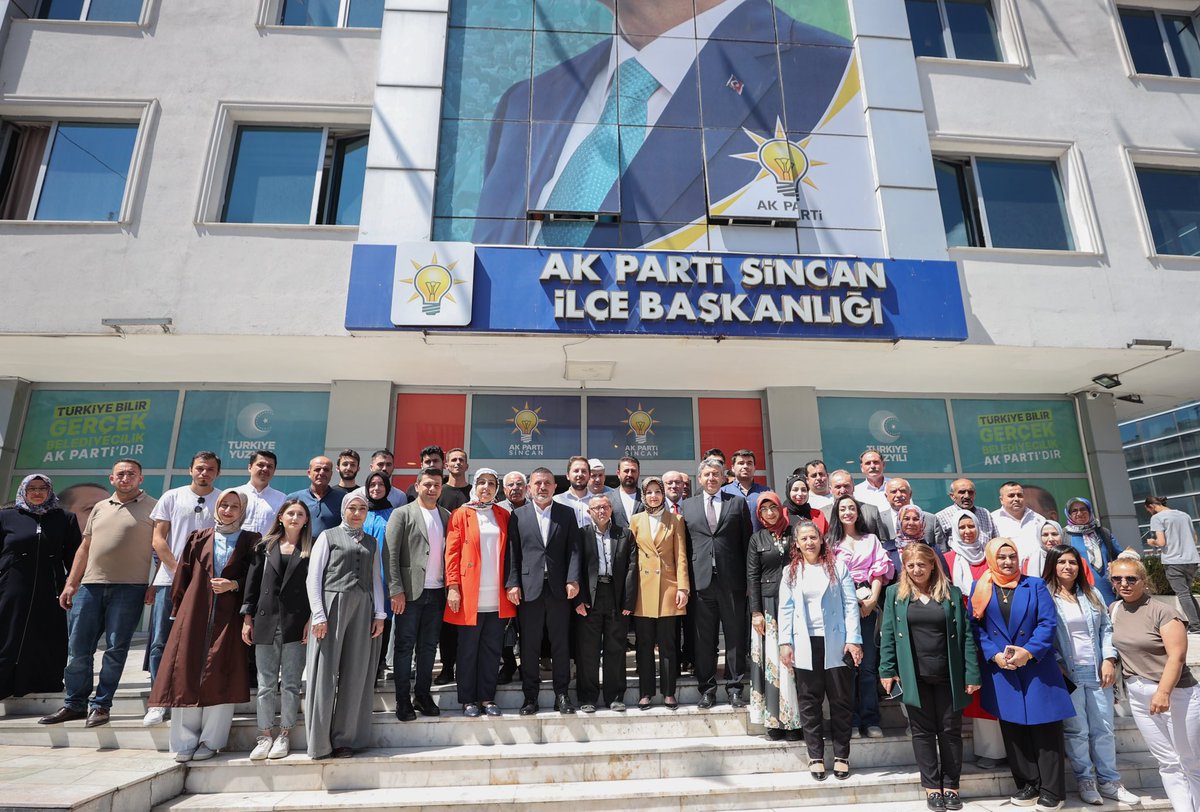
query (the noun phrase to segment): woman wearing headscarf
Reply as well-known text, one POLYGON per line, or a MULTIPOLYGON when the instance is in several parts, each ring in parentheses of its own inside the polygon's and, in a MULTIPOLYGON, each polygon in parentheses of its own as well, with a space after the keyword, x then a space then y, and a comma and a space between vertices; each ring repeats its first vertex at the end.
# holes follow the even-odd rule
POLYGON ((508 566, 507 547, 509 512, 493 503, 501 482, 496 470, 484 467, 475 471, 470 502, 451 513, 446 535, 445 574, 447 597, 444 621, 458 626, 457 673, 457 694, 465 715, 472 718, 502 715, 495 698, 505 625, 508 619, 516 617, 516 605, 509 600, 503 585, 508 566))
POLYGON ((1106 606, 1111 605, 1117 598, 1109 579, 1108 569, 1111 562, 1115 561, 1121 551, 1112 533, 1100 525, 1089 500, 1081 497, 1074 497, 1065 504, 1068 521, 1064 543, 1074 547, 1089 567, 1094 578, 1094 586, 1100 592, 1106 606))
MULTIPOLYGON (((1044 569, 1048 553, 1057 546, 1064 544, 1064 536, 1062 527, 1058 522, 1043 518, 1043 522, 1038 531, 1039 544, 1037 550, 1030 555, 1023 568, 1023 573, 1040 576, 1044 569)), ((1089 567, 1083 566, 1080 577, 1084 577, 1089 585, 1094 585, 1094 578, 1089 567)))
MULTIPOLYGON (((363 486, 363 492, 367 498, 368 506, 368 515, 363 527, 363 531, 377 540, 380 550, 380 561, 382 566, 384 559, 383 547, 387 522, 394 508, 389 498, 392 488, 389 477, 377 470, 369 474, 363 486)), ((391 632, 393 617, 390 601, 385 601, 386 616, 380 642, 380 653, 375 678, 377 682, 384 680, 386 668, 388 643, 392 638, 391 632)))
POLYGON ((752 536, 748 544, 747 571, 750 610, 752 615, 751 660, 750 672, 751 696, 749 715, 751 723, 765 725, 767 739, 778 740, 786 737, 798 742, 802 737, 799 720, 794 675, 791 669, 781 668, 779 663, 778 614, 778 594, 784 566, 790 561, 792 543, 789 518, 777 494, 767 490, 759 495, 756 511, 761 529, 752 536))
MULTIPOLYGON (((952 519, 949 543, 950 550, 944 556, 947 572, 953 585, 959 588, 964 596, 970 594, 975 582, 988 570, 984 544, 979 540, 978 519, 972 511, 962 510, 952 519)), ((976 693, 963 715, 973 720, 973 744, 978 766, 987 769, 995 768, 1006 760, 1003 736, 997 719, 981 706, 982 693, 976 693)))
POLYGON ((794 474, 787 480, 785 487, 785 506, 789 519, 790 524, 794 526, 800 521, 805 520, 813 522, 823 537, 828 533, 829 525, 822 511, 813 507, 809 503, 810 490, 806 476, 794 474))
POLYGON ((75 514, 62 509, 53 490, 51 479, 43 474, 31 474, 23 479, 18 489, 15 507, 0 510, 0 700, 29 693, 60 693, 63 689, 63 675, 67 657, 67 616, 58 600, 82 537, 75 514))
POLYGON ((690 588, 685 529, 682 517, 666 510, 665 485, 660 477, 650 476, 642 480, 642 499, 646 510, 631 517, 630 526, 638 551, 638 592, 634 612, 640 711, 650 708, 655 691, 655 646, 658 646, 658 672, 665 707, 675 709, 679 706, 675 696, 678 664, 675 643, 678 618, 686 614, 690 588))
MULTIPOLYGON (((893 564, 895 573, 892 584, 898 582, 902 567, 901 558, 904 549, 914 543, 925 543, 925 529, 926 515, 923 510, 911 503, 900 508, 896 515, 896 525, 897 529, 895 538, 882 540, 881 543, 893 564)), ((948 574, 950 570, 941 551, 931 547, 944 573, 948 574)))
POLYGON ((1017 806, 1028 806, 1035 801, 1039 810, 1056 810, 1062 807, 1065 796, 1063 721, 1075 712, 1053 649, 1057 617, 1054 601, 1041 578, 1020 573, 1018 548, 1013 540, 998 536, 984 547, 988 568, 975 583, 969 601, 974 630, 983 661, 982 706, 999 719, 1010 769, 1018 790, 1010 801, 1017 806))
POLYGON ((315 759, 328 757, 347 758, 370 743, 374 669, 363 665, 376 663, 386 614, 378 540, 362 531, 369 507, 366 497, 348 493, 341 503, 342 523, 321 533, 314 543, 307 578, 307 591, 312 615, 308 648, 305 717, 308 756, 315 759))
POLYGON ((236 703, 249 702, 248 676, 246 667, 248 647, 242 637, 242 600, 247 575, 260 534, 241 529, 247 503, 246 493, 232 489, 221 492, 214 505, 215 527, 193 532, 188 539, 174 575, 171 594, 171 615, 175 618, 148 703, 150 707, 172 708, 169 741, 171 750, 179 762, 209 759, 226 745, 236 703))

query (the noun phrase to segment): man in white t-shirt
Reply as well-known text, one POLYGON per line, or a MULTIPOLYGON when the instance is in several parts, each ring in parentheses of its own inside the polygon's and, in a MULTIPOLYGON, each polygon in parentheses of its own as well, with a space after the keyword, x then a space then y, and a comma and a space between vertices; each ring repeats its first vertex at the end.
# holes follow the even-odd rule
POLYGON ((259 448, 252 454, 248 467, 250 478, 248 482, 236 489, 247 496, 247 505, 245 517, 242 525, 243 529, 264 535, 271 530, 277 514, 286 498, 284 493, 269 486, 277 468, 277 457, 273 452, 259 448))
MULTIPOLYGON (((1021 484, 1015 481, 1009 481, 1002 484, 999 489, 999 496, 1001 507, 991 512, 991 515, 997 536, 1009 538, 1017 542, 1019 562, 1024 572, 1026 562, 1033 558, 1034 562, 1043 560, 1039 554, 1042 550, 1040 534, 1045 518, 1025 506, 1024 490, 1021 484)), ((1040 572, 1030 571, 1026 574, 1040 576, 1040 572)))
POLYGON ((806 463, 803 467, 803 471, 809 486, 809 499, 808 504, 815 509, 823 509, 832 504, 833 500, 827 467, 823 460, 815 459, 806 463))
MULTIPOLYGON (((188 537, 196 530, 214 527, 214 481, 220 475, 221 462, 212 451, 200 451, 193 456, 189 472, 192 480, 189 485, 172 489, 163 494, 149 517, 155 522, 152 540, 153 549, 160 563, 152 583, 155 593, 151 616, 148 655, 151 684, 155 681, 171 626, 171 589, 178 558, 182 557, 188 537)), ((166 708, 150 708, 142 723, 148 726, 160 724, 166 719, 166 708)))

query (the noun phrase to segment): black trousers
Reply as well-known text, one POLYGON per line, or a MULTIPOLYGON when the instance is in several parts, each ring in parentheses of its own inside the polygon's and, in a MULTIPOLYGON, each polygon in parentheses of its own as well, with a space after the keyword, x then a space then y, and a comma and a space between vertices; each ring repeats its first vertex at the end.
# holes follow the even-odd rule
POLYGON ((718 656, 718 630, 724 634, 727 692, 742 692, 746 670, 745 621, 746 599, 744 588, 740 591, 723 589, 715 578, 707 589, 697 591, 690 606, 695 615, 696 642, 695 657, 695 671, 700 694, 714 694, 717 686, 716 669, 718 656))
POLYGON ((639 697, 653 697, 655 693, 655 645, 659 649, 658 670, 663 697, 675 695, 678 663, 675 649, 676 631, 678 624, 678 617, 664 617, 658 618, 634 617, 636 636, 636 660, 639 688, 639 697))
POLYGON ((518 605, 521 635, 521 659, 520 666, 525 703, 537 703, 540 687, 539 658, 543 629, 548 634, 551 652, 553 688, 556 696, 567 694, 570 680, 569 643, 570 618, 573 612, 569 602, 564 598, 560 599, 550 593, 548 585, 544 585, 542 594, 532 601, 524 600, 518 605))
POLYGON ((497 612, 479 612, 475 626, 457 626, 447 623, 442 625, 443 633, 447 628, 456 635, 458 644, 456 648, 460 654, 456 678, 458 701, 463 704, 493 702, 495 697, 504 625, 497 612))
POLYGON ((456 627, 451 624, 444 624, 440 632, 439 646, 440 652, 440 659, 443 672, 447 670, 454 673, 456 666, 457 652, 459 637, 456 627))
POLYGON ((606 706, 617 700, 623 701, 627 685, 625 642, 629 626, 629 618, 621 613, 615 602, 612 583, 598 583, 592 604, 586 616, 575 615, 575 635, 577 670, 577 696, 580 704, 595 704, 600 693, 599 672, 603 663, 603 699, 606 706))
POLYGON ((1061 722, 1056 722, 1034 725, 1023 725, 1001 720, 1000 725, 1007 757, 1013 777, 1019 790, 1030 785, 1040 788, 1041 792, 1057 801, 1065 799, 1065 784, 1063 726, 1061 722))
MULTIPOLYGON (((919 679, 915 687, 921 707, 906 705, 911 727, 912 746, 920 773, 922 788, 938 790, 946 789, 955 790, 959 788, 963 756, 962 723, 962 711, 955 711, 949 682, 929 682, 919 679)), ((914 686, 903 686, 906 691, 914 690, 914 686)))
POLYGON ((825 699, 829 701, 831 734, 835 758, 848 759, 851 740, 854 687, 855 676, 853 667, 847 666, 825 669, 825 637, 813 636, 810 640, 813 670, 794 669, 800 722, 810 759, 823 759, 824 746, 822 704, 825 699))

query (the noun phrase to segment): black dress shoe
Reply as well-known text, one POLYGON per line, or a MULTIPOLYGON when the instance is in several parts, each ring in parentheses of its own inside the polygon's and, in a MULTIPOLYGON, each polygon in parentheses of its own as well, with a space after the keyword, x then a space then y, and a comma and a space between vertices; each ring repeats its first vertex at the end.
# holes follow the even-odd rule
POLYGON ((778 728, 768 728, 766 731, 766 739, 773 741, 779 741, 784 739, 785 735, 785 730, 778 728))
POLYGON ((110 719, 110 714, 109 710, 102 708, 94 708, 88 714, 85 727, 92 728, 108 724, 110 719))
POLYGON ((413 705, 422 716, 431 717, 435 717, 440 716, 440 709, 431 696, 416 696, 413 700, 413 705))
POLYGON ((331 754, 332 758, 337 759, 351 758, 353 755, 353 749, 349 747, 340 747, 334 749, 331 754))
POLYGON ((1024 787, 1016 794, 1010 797, 1010 803, 1015 806, 1027 807, 1035 805, 1040 794, 1040 788, 1032 783, 1024 787))
POLYGON ((519 714, 522 716, 528 716, 535 715, 538 711, 538 706, 536 702, 527 702, 520 707, 519 714))
POLYGON ((563 694, 558 696, 555 703, 555 709, 561 714, 573 714, 577 711, 572 704, 567 694, 563 694))
POLYGON ((957 790, 943 790, 943 797, 946 810, 962 810, 964 806, 963 802, 957 790))
POLYGON ((455 681, 454 667, 450 667, 448 668, 443 668, 441 672, 433 679, 434 684, 440 685, 444 685, 452 683, 455 681))
POLYGON ((937 812, 941 812, 947 808, 945 802, 942 792, 928 792, 926 801, 928 809, 937 812))
POLYGON ((402 722, 414 721, 417 716, 411 701, 402 701, 397 706, 395 713, 397 719, 402 722))
POLYGON ((697 707, 701 709, 709 709, 713 707, 716 701, 714 693, 709 692, 701 695, 697 707))
POLYGON ((44 725, 52 725, 85 718, 88 715, 86 711, 69 708, 64 706, 52 714, 46 716, 39 719, 38 723, 44 725))
POLYGON ((729 693, 729 699, 731 707, 736 708, 743 708, 747 706, 742 691, 733 691, 729 693))

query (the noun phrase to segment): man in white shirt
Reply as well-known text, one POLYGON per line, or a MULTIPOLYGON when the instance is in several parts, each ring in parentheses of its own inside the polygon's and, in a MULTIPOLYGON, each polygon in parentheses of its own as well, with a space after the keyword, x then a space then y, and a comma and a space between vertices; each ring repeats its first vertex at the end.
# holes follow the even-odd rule
POLYGON ((803 467, 803 472, 809 484, 809 505, 815 509, 822 509, 831 505, 833 501, 827 469, 823 460, 815 459, 806 463, 803 467))
POLYGON ((623 527, 629 527, 631 517, 644 510, 638 485, 640 474, 640 462, 632 456, 624 456, 618 462, 618 475, 620 482, 620 486, 612 498, 613 522, 623 527))
POLYGON ((891 535, 894 539, 899 529, 898 514, 900 509, 912 503, 912 492, 910 483, 906 479, 895 477, 889 479, 885 488, 886 498, 885 507, 879 512, 885 526, 891 535))
POLYGON ((592 520, 589 510, 589 503, 592 496, 588 489, 590 474, 590 467, 588 459, 582 456, 574 456, 568 459, 567 477, 569 485, 567 490, 554 496, 554 501, 572 508, 577 514, 579 527, 583 528, 591 524, 592 520))
MULTIPOLYGON (((156 504, 150 516, 155 523, 152 539, 152 546, 160 564, 152 583, 155 591, 150 623, 150 637, 148 645, 148 659, 152 686, 155 681, 167 639, 172 626, 171 611, 171 589, 178 558, 182 556, 188 538, 195 530, 214 527, 213 483, 220 473, 220 460, 212 451, 200 451, 193 456, 190 468, 191 484, 168 490, 156 504)), ((150 708, 142 721, 147 726, 160 724, 166 719, 166 708, 150 708)))
POLYGON ((860 454, 860 469, 865 479, 856 485, 854 491, 855 498, 861 502, 868 502, 874 505, 881 511, 885 510, 888 505, 886 493, 886 485, 889 478, 884 476, 885 464, 879 451, 867 449, 860 454))
POLYGON ((252 454, 248 467, 250 478, 248 482, 235 489, 247 496, 247 506, 242 528, 264 536, 272 529, 276 516, 286 497, 284 493, 270 486, 270 482, 274 475, 277 465, 277 455, 269 450, 259 449, 252 454))
POLYGON ((443 486, 441 468, 425 468, 418 475, 415 501, 393 511, 388 520, 385 535, 384 566, 388 592, 394 614, 395 642, 394 674, 396 689, 396 717, 401 721, 415 721, 417 710, 424 716, 438 716, 440 712, 431 695, 434 661, 441 631, 445 600, 444 565, 445 539, 450 513, 438 503, 443 486), (415 674, 412 666, 414 650, 416 654, 415 674), (410 679, 415 687, 410 697, 410 679))
MULTIPOLYGON (((394 455, 386 449, 380 449, 372 455, 369 473, 380 472, 391 482, 394 469, 394 455)), ((403 506, 408 501, 405 493, 396 487, 392 487, 388 494, 388 501, 394 508, 403 506)), ((360 486, 351 493, 367 499, 365 488, 360 486)))
MULTIPOLYGON (((1045 523, 1044 518, 1025 506, 1024 493, 1021 484, 1015 481, 1009 481, 1002 484, 999 489, 1000 507, 990 513, 997 536, 1009 538, 1017 542, 1019 561, 1022 566, 1032 557, 1041 561, 1039 554, 1041 550, 1040 530, 1045 523)), ((1027 574, 1040 576, 1040 572, 1031 572, 1027 574)))

